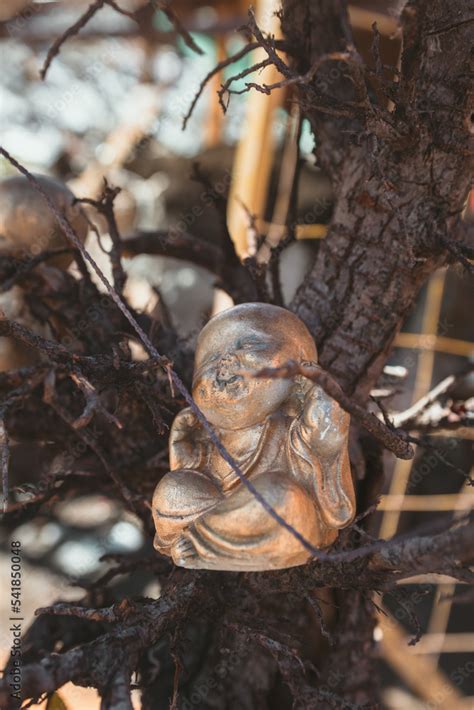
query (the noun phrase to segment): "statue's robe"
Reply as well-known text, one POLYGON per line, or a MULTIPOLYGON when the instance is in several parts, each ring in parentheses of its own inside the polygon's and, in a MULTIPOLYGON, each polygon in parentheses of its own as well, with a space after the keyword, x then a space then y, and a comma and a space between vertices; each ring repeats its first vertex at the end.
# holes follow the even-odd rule
MULTIPOLYGON (((305 563, 312 555, 295 536, 267 511, 209 441, 185 430, 189 410, 183 410, 174 421, 170 439, 171 471, 158 483, 153 500, 153 513, 156 529, 155 548, 172 556, 179 563, 179 556, 173 548, 183 535, 191 541, 199 559, 199 568, 242 570, 276 569, 305 563)), ((256 446, 248 453, 243 451, 235 458, 240 470, 275 512, 315 547, 323 549, 335 541, 338 529, 347 525, 354 516, 353 489, 346 441, 329 457, 321 457, 308 440, 308 433, 300 418, 291 417, 279 412, 267 418, 257 433, 256 446)), ((239 452, 239 431, 235 431, 235 446, 227 444, 230 453, 239 452)))

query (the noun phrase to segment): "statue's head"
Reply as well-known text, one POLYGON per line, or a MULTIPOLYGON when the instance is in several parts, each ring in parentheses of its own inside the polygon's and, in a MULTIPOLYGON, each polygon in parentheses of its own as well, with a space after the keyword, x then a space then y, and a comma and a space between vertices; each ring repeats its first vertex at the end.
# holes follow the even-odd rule
POLYGON ((211 423, 223 429, 237 430, 257 424, 276 411, 289 400, 296 386, 295 379, 245 377, 244 372, 254 373, 264 368, 279 368, 290 360, 315 363, 317 359, 316 347, 307 328, 300 319, 288 310, 270 304, 250 303, 233 307, 216 315, 208 322, 199 335, 196 352, 193 385, 193 395, 197 404, 211 423))
MULTIPOLYGON (((44 198, 23 175, 6 178, 0 181, 0 256, 11 256, 23 258, 30 258, 45 250, 65 248, 70 247, 68 240, 57 223, 55 217, 44 198)), ((35 175, 36 180, 47 195, 55 205, 67 218, 81 242, 85 241, 88 230, 88 223, 79 205, 75 204, 75 197, 68 187, 56 179, 42 175, 35 175)), ((64 269, 68 267, 73 258, 72 254, 66 253, 50 259, 48 263, 64 269)))

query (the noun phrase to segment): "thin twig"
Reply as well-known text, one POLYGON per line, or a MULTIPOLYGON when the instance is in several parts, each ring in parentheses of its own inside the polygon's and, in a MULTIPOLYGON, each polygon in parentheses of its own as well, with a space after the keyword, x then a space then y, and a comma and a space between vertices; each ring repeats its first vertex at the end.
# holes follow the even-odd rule
MULTIPOLYGON (((225 81, 221 86, 217 93, 218 95, 220 105, 224 113, 226 114, 229 103, 229 99, 225 103, 224 98, 226 92, 230 98, 230 94, 238 93, 230 89, 231 84, 244 78, 250 74, 261 70, 273 64, 271 59, 268 57, 244 69, 239 73, 232 76, 225 81)), ((250 86, 247 83, 246 86, 250 86)))
POLYGON ((119 232, 114 210, 114 202, 117 195, 121 192, 121 188, 110 186, 104 177, 104 188, 100 197, 96 200, 89 198, 80 198, 75 200, 75 202, 88 204, 94 207, 99 214, 103 215, 107 223, 109 235, 112 241, 112 247, 108 254, 111 263, 114 285, 119 294, 122 294, 126 281, 127 277, 121 262, 121 256, 122 239, 119 232))
POLYGON ((197 103, 206 86, 213 77, 228 66, 238 61, 252 51, 260 46, 258 42, 251 42, 229 57, 219 62, 204 78, 201 82, 199 87, 183 120, 182 129, 185 129, 197 103))
POLYGON ((182 23, 175 11, 171 7, 171 0, 150 0, 150 4, 163 12, 174 27, 175 31, 180 35, 187 46, 196 53, 203 56, 203 51, 195 41, 192 36, 182 23))
MULTIPOLYGON (((95 0, 73 25, 67 28, 54 42, 48 51, 46 59, 40 72, 40 76, 44 80, 51 64, 54 59, 60 52, 62 46, 69 39, 77 35, 88 23, 100 9, 107 5, 117 12, 137 22, 137 13, 122 8, 113 0, 95 0)), ((169 0, 150 0, 150 5, 155 8, 162 11, 173 25, 177 33, 182 37, 185 44, 198 54, 202 55, 203 51, 196 43, 189 32, 183 25, 174 11, 170 6, 169 0)))
POLYGON ((41 79, 44 80, 51 64, 54 59, 59 53, 63 44, 70 38, 78 34, 99 10, 106 4, 106 0, 95 0, 73 25, 72 25, 59 37, 55 41, 48 50, 47 56, 40 72, 41 79))
POLYGON ((73 428, 78 429, 87 426, 96 411, 100 412, 108 422, 112 424, 119 429, 123 429, 122 423, 112 414, 105 408, 100 399, 99 395, 94 387, 77 368, 70 376, 71 378, 83 393, 86 399, 86 405, 84 410, 80 417, 73 422, 73 428))
POLYGON ((406 429, 410 429, 410 425, 415 422, 417 416, 422 413, 425 409, 438 399, 441 395, 445 394, 455 381, 455 377, 451 375, 436 385, 432 390, 422 397, 410 407, 404 411, 399 413, 390 415, 394 427, 398 428, 402 427, 406 429))
POLYGON ((96 440, 90 433, 75 426, 76 421, 62 405, 58 401, 55 389, 55 373, 52 369, 45 379, 43 401, 53 408, 59 416, 94 453, 101 463, 105 470, 119 490, 124 500, 132 509, 135 513, 139 514, 132 493, 124 483, 117 471, 111 468, 103 452, 96 440))

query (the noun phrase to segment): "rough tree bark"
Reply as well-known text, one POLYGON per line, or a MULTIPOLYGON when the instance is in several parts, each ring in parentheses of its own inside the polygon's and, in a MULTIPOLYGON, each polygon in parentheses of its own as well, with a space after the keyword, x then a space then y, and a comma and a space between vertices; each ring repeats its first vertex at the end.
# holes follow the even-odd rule
MULTIPOLYGON (((311 270, 294 299, 292 307, 308 325, 318 344, 322 364, 332 372, 346 390, 365 398, 380 373, 394 337, 428 275, 450 260, 446 240, 455 239, 473 172, 474 97, 472 85, 474 58, 471 48, 473 15, 471 3, 463 1, 408 1, 402 13, 403 49, 401 72, 396 84, 388 87, 383 71, 373 78, 374 91, 386 85, 394 107, 393 111, 366 102, 358 76, 362 68, 341 62, 327 62, 309 83, 299 86, 301 100, 316 137, 316 156, 333 181, 337 198, 328 234, 311 270), (335 117, 330 110, 338 107, 349 115, 335 117)), ((345 2, 285 0, 282 25, 300 74, 306 73, 323 55, 338 51, 347 52, 356 65, 361 62, 353 47, 345 2)))

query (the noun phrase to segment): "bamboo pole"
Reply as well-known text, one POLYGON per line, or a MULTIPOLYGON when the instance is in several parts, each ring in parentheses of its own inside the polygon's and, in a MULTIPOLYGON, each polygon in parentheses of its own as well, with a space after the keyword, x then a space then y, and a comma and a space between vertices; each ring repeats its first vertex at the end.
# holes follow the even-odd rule
POLYGON ((377 631, 381 634, 380 643, 382 654, 387 661, 412 691, 435 708, 450 708, 450 710, 460 710, 468 707, 458 690, 440 670, 433 666, 431 662, 423 656, 408 652, 414 647, 408 646, 406 635, 393 617, 380 615, 379 624, 377 631))
MULTIPOLYGON (((436 335, 444 290, 445 276, 445 269, 436 271, 429 281, 422 323, 422 335, 436 335)), ((416 402, 429 391, 433 373, 435 352, 431 349, 421 351, 419 355, 416 370, 414 392, 412 398, 412 403, 416 402)), ((397 459, 389 491, 389 495, 403 495, 406 490, 412 466, 413 460, 403 460, 397 459)), ((392 510, 385 513, 382 520, 380 531, 380 538, 390 538, 396 533, 400 516, 400 510, 392 510)))
MULTIPOLYGON (((262 217, 265 209, 274 150, 273 117, 276 108, 283 104, 284 90, 274 90, 269 96, 252 90, 248 93, 246 104, 246 111, 241 139, 238 144, 234 161, 229 196, 227 217, 229 231, 239 256, 243 257, 251 251, 253 246, 250 241, 249 214, 262 217)), ((278 8, 277 0, 258 0, 256 4, 256 19, 261 29, 272 34, 277 38, 281 37, 280 19, 274 14, 278 8)), ((260 83, 271 84, 281 79, 281 75, 274 66, 268 66, 257 76, 260 83)), ((262 48, 252 53, 250 62, 257 63, 267 56, 262 48)))
POLYGON ((403 332, 398 334, 395 340, 395 346, 405 348, 442 352, 446 354, 451 354, 468 357, 474 354, 474 342, 460 340, 443 336, 418 334, 403 332))
POLYGON ((422 512, 445 511, 452 511, 455 509, 464 511, 469 510, 474 507, 474 493, 467 493, 463 494, 410 495, 398 494, 400 495, 386 495, 382 496, 377 510, 388 511, 413 511, 422 512))

